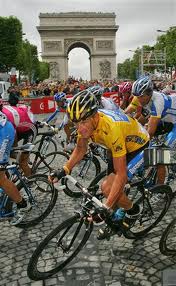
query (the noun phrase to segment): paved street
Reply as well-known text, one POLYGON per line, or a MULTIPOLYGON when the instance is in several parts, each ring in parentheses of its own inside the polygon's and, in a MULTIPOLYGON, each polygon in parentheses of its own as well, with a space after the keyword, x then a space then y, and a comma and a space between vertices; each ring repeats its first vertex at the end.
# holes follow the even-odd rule
POLYGON ((42 285, 51 286, 59 285, 60 286, 137 286, 161 286, 161 275, 163 270, 169 268, 173 269, 176 268, 176 258, 168 258, 160 254, 158 246, 162 231, 174 215, 176 206, 176 199, 174 199, 170 208, 167 214, 160 224, 143 239, 137 240, 128 240, 122 237, 115 236, 109 241, 97 241, 96 237, 97 227, 95 227, 91 236, 85 247, 73 261, 61 272, 44 282, 40 281, 36 282, 30 280, 27 276, 26 271, 29 259, 37 245, 44 237, 62 221, 73 214, 74 208, 78 206, 79 201, 68 197, 63 192, 59 192, 58 200, 54 209, 48 217, 43 222, 31 229, 23 230, 16 227, 11 227, 8 222, 1 222, 0 251, 0 286, 21 286, 25 285, 38 286, 42 285))

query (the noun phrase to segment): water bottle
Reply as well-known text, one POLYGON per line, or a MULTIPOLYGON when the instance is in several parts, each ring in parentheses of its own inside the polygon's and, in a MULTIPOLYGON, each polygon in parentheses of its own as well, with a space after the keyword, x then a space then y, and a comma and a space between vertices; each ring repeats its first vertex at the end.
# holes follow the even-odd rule
POLYGON ((117 209, 113 214, 112 217, 113 222, 114 221, 118 221, 123 219, 125 215, 125 210, 122 208, 117 209))

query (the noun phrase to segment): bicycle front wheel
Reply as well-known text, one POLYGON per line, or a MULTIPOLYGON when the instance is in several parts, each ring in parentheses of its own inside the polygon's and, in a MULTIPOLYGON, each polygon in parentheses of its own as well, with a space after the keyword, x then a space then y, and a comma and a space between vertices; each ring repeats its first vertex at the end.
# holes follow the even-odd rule
POLYGON ((55 229, 42 241, 34 252, 29 262, 27 270, 28 275, 30 279, 35 280, 42 280, 46 279, 60 271, 77 255, 86 243, 89 238, 93 228, 93 224, 91 223, 85 222, 84 218, 81 218, 76 215, 62 223, 55 229))
POLYGON ((167 256, 171 256, 176 255, 176 218, 174 218, 167 227, 163 233, 161 237, 159 245, 159 250, 160 248, 161 253, 167 256))
POLYGON ((47 176, 43 175, 36 174, 29 177, 28 178, 28 182, 24 184, 23 182, 20 182, 18 186, 17 187, 20 193, 25 199, 29 201, 32 207, 31 209, 26 215, 23 219, 23 221, 17 225, 15 226, 23 228, 34 226, 45 219, 47 217, 54 207, 57 199, 58 193, 54 187, 53 184, 49 183, 47 176))
POLYGON ((35 168, 35 172, 40 172, 42 169, 42 173, 44 174, 48 174, 54 170, 56 170, 62 168, 65 164, 68 161, 69 157, 66 153, 59 151, 50 153, 44 158, 39 161, 35 168))

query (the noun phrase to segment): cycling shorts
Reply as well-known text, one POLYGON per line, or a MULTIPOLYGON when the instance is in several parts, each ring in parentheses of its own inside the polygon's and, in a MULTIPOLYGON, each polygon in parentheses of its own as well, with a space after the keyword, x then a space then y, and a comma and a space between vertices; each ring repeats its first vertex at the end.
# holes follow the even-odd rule
POLYGON ((18 141, 23 140, 23 145, 29 143, 33 143, 34 136, 34 132, 31 130, 27 130, 29 131, 26 131, 22 133, 17 132, 17 139, 18 141))
POLYGON ((0 128, 0 168, 7 164, 9 160, 10 154, 11 149, 14 142, 15 136, 15 130, 12 124, 11 124, 8 120, 4 126, 0 128))
MULTIPOLYGON (((126 156, 126 161, 127 165, 131 162, 133 158, 134 158, 142 151, 146 148, 148 147, 149 143, 148 141, 145 145, 138 149, 130 153, 127 153, 126 156)), ((108 175, 113 172, 114 172, 113 159, 111 155, 110 155, 108 159, 108 164, 107 173, 108 175)))

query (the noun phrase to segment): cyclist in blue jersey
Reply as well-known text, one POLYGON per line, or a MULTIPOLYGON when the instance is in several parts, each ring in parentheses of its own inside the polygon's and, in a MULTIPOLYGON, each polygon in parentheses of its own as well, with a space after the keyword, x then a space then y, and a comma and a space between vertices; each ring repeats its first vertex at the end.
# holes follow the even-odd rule
MULTIPOLYGON (((147 130, 151 139, 155 133, 160 122, 165 123, 169 123, 173 124, 173 127, 166 137, 164 144, 169 147, 176 148, 176 97, 167 95, 161 92, 153 91, 153 84, 151 80, 147 75, 143 77, 134 82, 132 89, 132 94, 137 97, 138 101, 144 108, 141 117, 147 117, 148 123, 147 130)), ((165 167, 161 165, 158 168, 158 183, 163 185, 165 178, 165 167)))
MULTIPOLYGON (((56 93, 54 96, 54 100, 56 101, 57 105, 56 111, 50 116, 49 117, 46 121, 46 123, 48 123, 55 119, 57 120, 57 115, 62 111, 60 110, 65 110, 67 109, 67 105, 69 101, 70 100, 66 99, 66 94, 63 92, 59 92, 61 93, 56 93)), ((64 129, 64 130, 66 134, 66 141, 68 145, 70 144, 71 132, 71 128, 73 125, 69 120, 67 114, 65 114, 62 123, 57 126, 56 124, 56 128, 60 129, 58 130, 64 129)), ((57 122, 56 123, 57 125, 57 122)))
POLYGON ((15 225, 19 223, 23 218, 26 211, 30 210, 31 206, 29 202, 24 199, 20 194, 15 184, 8 179, 5 173, 5 167, 8 163, 11 149, 14 142, 15 136, 15 130, 12 124, 8 121, 6 116, 0 111, 0 188, 2 188, 5 192, 17 205, 17 210, 16 214, 12 219, 10 224, 15 225))

